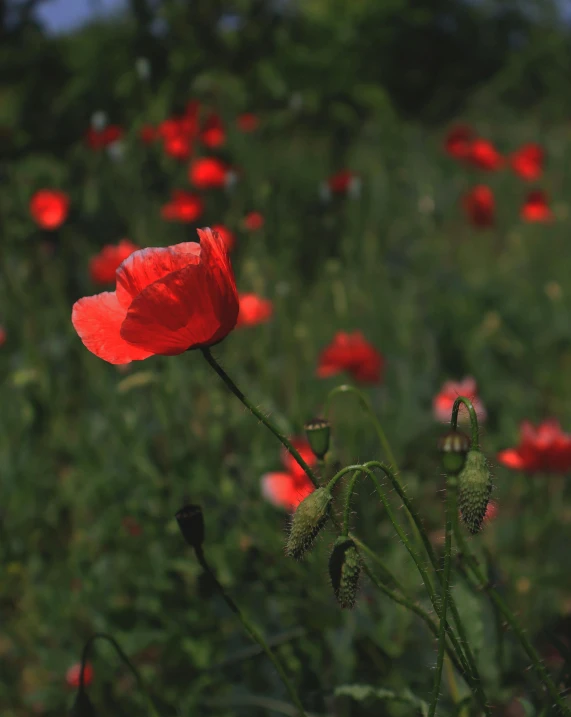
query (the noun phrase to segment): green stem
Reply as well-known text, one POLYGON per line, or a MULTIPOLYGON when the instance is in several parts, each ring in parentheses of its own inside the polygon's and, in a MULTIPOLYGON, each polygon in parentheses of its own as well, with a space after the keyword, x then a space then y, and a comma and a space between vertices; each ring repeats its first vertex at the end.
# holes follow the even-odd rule
POLYGON ((471 450, 479 450, 479 432, 477 415, 471 400, 460 395, 455 401, 453 405, 451 420, 451 429, 456 431, 457 427, 458 416, 460 404, 464 404, 469 413, 471 426, 471 450))
POLYGON ((349 525, 351 506, 351 501, 352 497, 360 471, 355 471, 352 478, 347 490, 347 494, 345 500, 344 515, 343 520, 343 524, 341 536, 343 537, 347 537, 349 532, 349 525))
POLYGON ((251 637, 262 649, 274 666, 280 677, 292 701, 295 705, 298 713, 300 717, 307 717, 302 704, 280 661, 270 648, 262 635, 257 629, 246 617, 218 580, 214 572, 207 562, 201 547, 195 547, 195 551, 197 559, 204 572, 210 577, 228 606, 238 618, 246 631, 251 637))
POLYGON ((541 662, 541 659, 510 609, 499 593, 490 585, 481 569, 477 560, 469 548, 460 528, 456 514, 453 520, 453 527, 459 549, 480 585, 488 594, 518 638, 524 650, 533 664, 535 671, 546 687, 552 700, 556 703, 562 714, 571 717, 571 710, 566 706, 549 674, 541 662))
POLYGON ((457 485, 455 477, 449 477, 447 482, 446 501, 445 536, 445 561, 441 597, 441 608, 437 662, 431 703, 428 717, 434 717, 439 698, 445 649, 446 627, 446 621, 449 598, 449 589, 451 568, 452 534, 452 517, 457 509, 457 485))
POLYGON ((379 566, 384 576, 384 578, 392 582, 397 589, 405 596, 407 592, 405 588, 399 580, 385 564, 380 557, 354 534, 350 532, 350 536, 358 547, 374 562, 379 566))
POLYGON ((203 348, 201 351, 206 360, 223 381, 229 389, 278 439, 286 449, 303 469, 315 487, 319 486, 317 475, 314 472, 304 460, 286 436, 280 432, 270 419, 259 410, 241 391, 213 357, 209 348, 203 348))
POLYGON ((151 717, 160 717, 155 707, 152 699, 140 674, 115 639, 111 636, 105 633, 94 633, 87 641, 84 647, 81 660, 80 683, 80 688, 84 688, 85 668, 93 643, 98 639, 103 639, 107 641, 112 645, 119 656, 124 663, 132 673, 140 690, 145 698, 151 717))

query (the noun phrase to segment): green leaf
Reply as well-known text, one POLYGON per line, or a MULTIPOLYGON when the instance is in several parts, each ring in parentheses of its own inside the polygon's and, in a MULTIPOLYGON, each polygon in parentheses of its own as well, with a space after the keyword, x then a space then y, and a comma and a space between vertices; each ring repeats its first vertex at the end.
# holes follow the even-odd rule
POLYGON ((373 701, 387 701, 407 703, 415 707, 425 717, 428 715, 428 704, 416 696, 408 690, 404 690, 398 693, 392 690, 365 685, 353 684, 355 685, 344 685, 336 688, 334 692, 334 697, 345 696, 349 697, 358 702, 373 701))

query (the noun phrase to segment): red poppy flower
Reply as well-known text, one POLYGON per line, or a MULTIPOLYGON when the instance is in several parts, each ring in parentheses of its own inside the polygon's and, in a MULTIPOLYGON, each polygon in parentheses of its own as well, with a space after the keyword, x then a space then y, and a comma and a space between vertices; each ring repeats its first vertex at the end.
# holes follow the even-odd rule
POLYGON ((241 132, 248 133, 256 131, 259 127, 260 123, 258 116, 252 113, 243 113, 236 118, 236 123, 238 128, 241 132))
POLYGON ((86 348, 103 360, 113 364, 123 364, 157 355, 176 355, 191 349, 211 346, 221 341, 236 325, 239 307, 236 286, 226 247, 218 234, 208 228, 198 231, 200 243, 188 242, 164 248, 149 248, 134 252, 119 267, 116 274, 116 290, 81 299, 75 303, 72 313, 72 323, 86 348))
MULTIPOLYGON (((460 396, 465 396, 471 400, 477 415, 480 422, 484 422, 487 417, 486 409, 477 394, 478 393, 477 384, 474 378, 469 376, 458 382, 450 381, 445 382, 438 393, 433 400, 433 412, 434 416, 437 421, 450 423, 451 418, 451 414, 454 402, 460 396)), ((470 421, 468 411, 462 403, 459 410, 458 418, 460 422, 470 421)))
POLYGON ((256 231, 262 228, 265 222, 263 215, 261 213, 253 211, 249 213, 244 217, 243 222, 244 228, 249 231, 256 231))
POLYGON ((228 186, 233 182, 234 174, 230 168, 223 162, 219 159, 211 157, 196 158, 191 164, 189 168, 189 180, 196 188, 203 189, 218 188, 228 186))
POLYGON ((516 174, 522 178, 529 181, 537 180, 542 175, 545 152, 539 144, 530 143, 522 146, 521 148, 511 155, 510 160, 511 167, 516 174))
POLYGON ((472 141, 469 146, 466 158, 469 163, 478 168, 489 171, 495 171, 501 168, 504 161, 492 143, 487 140, 478 138, 472 141))
POLYGON ((330 199, 332 195, 358 197, 361 189, 361 180, 359 175, 349 170, 342 170, 327 179, 321 187, 321 193, 324 199, 330 199))
POLYGON ((211 113, 205 120, 200 136, 202 143, 209 148, 216 148, 222 146, 226 140, 226 135, 221 118, 215 113, 211 113))
POLYGON ((105 284, 112 283, 115 279, 115 273, 120 264, 131 254, 139 249, 139 247, 127 239, 123 239, 116 245, 105 245, 99 253, 90 259, 89 266, 89 271, 91 279, 94 283, 105 284))
POLYGON ((232 250, 235 244, 236 239, 234 233, 225 226, 223 225, 213 225, 212 229, 218 233, 224 242, 228 251, 232 250))
POLYGON ((567 473, 571 470, 571 435, 563 432, 558 421, 554 419, 547 419, 536 428, 528 421, 523 421, 520 427, 520 444, 515 448, 507 449, 498 453, 498 461, 509 468, 526 472, 567 473))
POLYGON ((197 195, 181 190, 173 190, 170 201, 161 207, 161 216, 167 221, 192 222, 196 221, 202 214, 204 209, 204 204, 202 198, 197 195))
POLYGON ((477 185, 462 197, 462 205, 469 221, 475 226, 481 228, 493 226, 495 218, 495 199, 492 191, 487 185, 477 185))
POLYGON ((323 378, 332 376, 344 371, 350 373, 356 381, 364 383, 380 383, 384 361, 383 356, 366 340, 361 332, 357 331, 352 333, 337 332, 332 342, 321 352, 318 363, 317 376, 323 378))
POLYGON ((549 222, 553 220, 553 215, 548 203, 547 195, 541 190, 533 190, 528 193, 520 212, 522 219, 528 222, 549 222))
POLYGON ((260 297, 253 293, 239 294, 239 312, 237 326, 254 326, 269 320, 273 312, 273 305, 271 301, 260 297))
POLYGON ((94 150, 100 150, 105 148, 121 139, 123 135, 123 129, 117 125, 108 125, 101 129, 89 128, 86 135, 86 140, 89 147, 94 150))
MULTIPOLYGON (((274 472, 265 474, 261 479, 263 496, 274 505, 293 511, 301 501, 313 491, 314 487, 305 472, 288 452, 282 448, 281 459, 286 470, 282 472, 274 472)), ((316 465, 317 460, 305 438, 292 438, 291 443, 308 465, 312 467, 316 465)))
POLYGON ((150 144, 157 139, 158 133, 156 128, 149 124, 145 124, 140 128, 139 132, 139 136, 141 140, 144 144, 150 144))
POLYGON ((445 150, 448 154, 456 159, 465 159, 469 152, 472 141, 476 138, 476 134, 470 126, 463 124, 452 126, 446 136, 444 146, 445 150))
MULTIPOLYGON (((77 689, 80 685, 81 663, 75 663, 66 671, 66 681, 69 686, 77 689)), ((87 687, 93 681, 94 671, 91 663, 87 662, 85 665, 84 674, 84 686, 87 687)))
POLYGON ((30 201, 30 211, 32 216, 35 221, 42 229, 55 230, 63 224, 67 217, 70 203, 67 195, 63 192, 58 190, 43 189, 36 192, 32 197, 30 201))

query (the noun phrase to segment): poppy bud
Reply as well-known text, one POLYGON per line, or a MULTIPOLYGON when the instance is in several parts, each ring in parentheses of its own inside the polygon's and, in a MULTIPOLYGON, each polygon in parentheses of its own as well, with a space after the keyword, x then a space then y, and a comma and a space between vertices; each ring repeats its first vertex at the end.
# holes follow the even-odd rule
POLYGON ((463 432, 456 430, 451 430, 438 439, 438 448, 441 454, 441 459, 445 472, 450 475, 456 475, 463 469, 466 459, 466 457, 471 445, 469 437, 463 432))
POLYGON ((76 698, 71 711, 71 717, 96 717, 96 713, 87 693, 84 688, 79 688, 76 698))
POLYGON ((323 487, 315 490, 306 497, 298 506, 293 516, 286 546, 286 555, 300 560, 306 551, 310 548, 314 540, 326 522, 329 515, 332 498, 330 491, 323 487))
POLYGON ((187 544, 195 549, 200 549, 204 540, 204 520, 201 506, 189 504, 180 509, 175 515, 181 532, 187 544))
POLYGON ((459 505, 463 521, 473 535, 480 531, 484 518, 492 489, 492 479, 484 455, 478 450, 469 450, 464 467, 458 476, 459 498, 459 505))
POLYGON ((335 541, 329 562, 329 572, 335 596, 341 608, 354 608, 361 567, 361 560, 354 541, 346 536, 341 536, 335 541))
POLYGON ((330 437, 330 424, 328 420, 320 418, 316 418, 305 423, 304 427, 306 435, 312 451, 318 459, 323 459, 329 449, 330 437))

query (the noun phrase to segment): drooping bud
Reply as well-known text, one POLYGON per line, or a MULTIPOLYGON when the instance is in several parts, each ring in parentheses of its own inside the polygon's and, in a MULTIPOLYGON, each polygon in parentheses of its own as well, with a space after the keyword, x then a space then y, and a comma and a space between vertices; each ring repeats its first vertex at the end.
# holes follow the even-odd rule
POLYGON ((306 436, 313 452, 318 459, 322 460, 329 449, 330 439, 330 424, 328 420, 320 418, 315 418, 304 425, 306 436))
POLYGON ((438 443, 438 448, 441 454, 442 463, 445 471, 448 475, 456 475, 461 471, 464 466, 471 443, 469 437, 461 431, 455 430, 451 430, 439 438, 438 443))
POLYGON ((309 494, 298 506, 293 516, 286 545, 286 555, 300 560, 311 546, 314 540, 326 522, 329 516, 332 499, 331 493, 327 488, 321 487, 309 494))
POLYGON ((71 712, 71 717, 96 717, 95 710, 84 687, 80 687, 73 705, 71 712))
POLYGON ((180 509, 176 514, 176 518, 181 532, 187 544, 195 549, 200 549, 204 540, 204 520, 201 506, 189 504, 180 509))
POLYGON ((335 543, 329 561, 329 572, 335 596, 341 608, 354 608, 361 569, 360 556, 353 540, 347 537, 340 536, 335 543))
POLYGON ((461 514, 463 521, 472 534, 477 534, 481 529, 492 490, 492 479, 484 456, 480 450, 470 450, 467 455, 464 467, 458 476, 459 504, 461 514))

